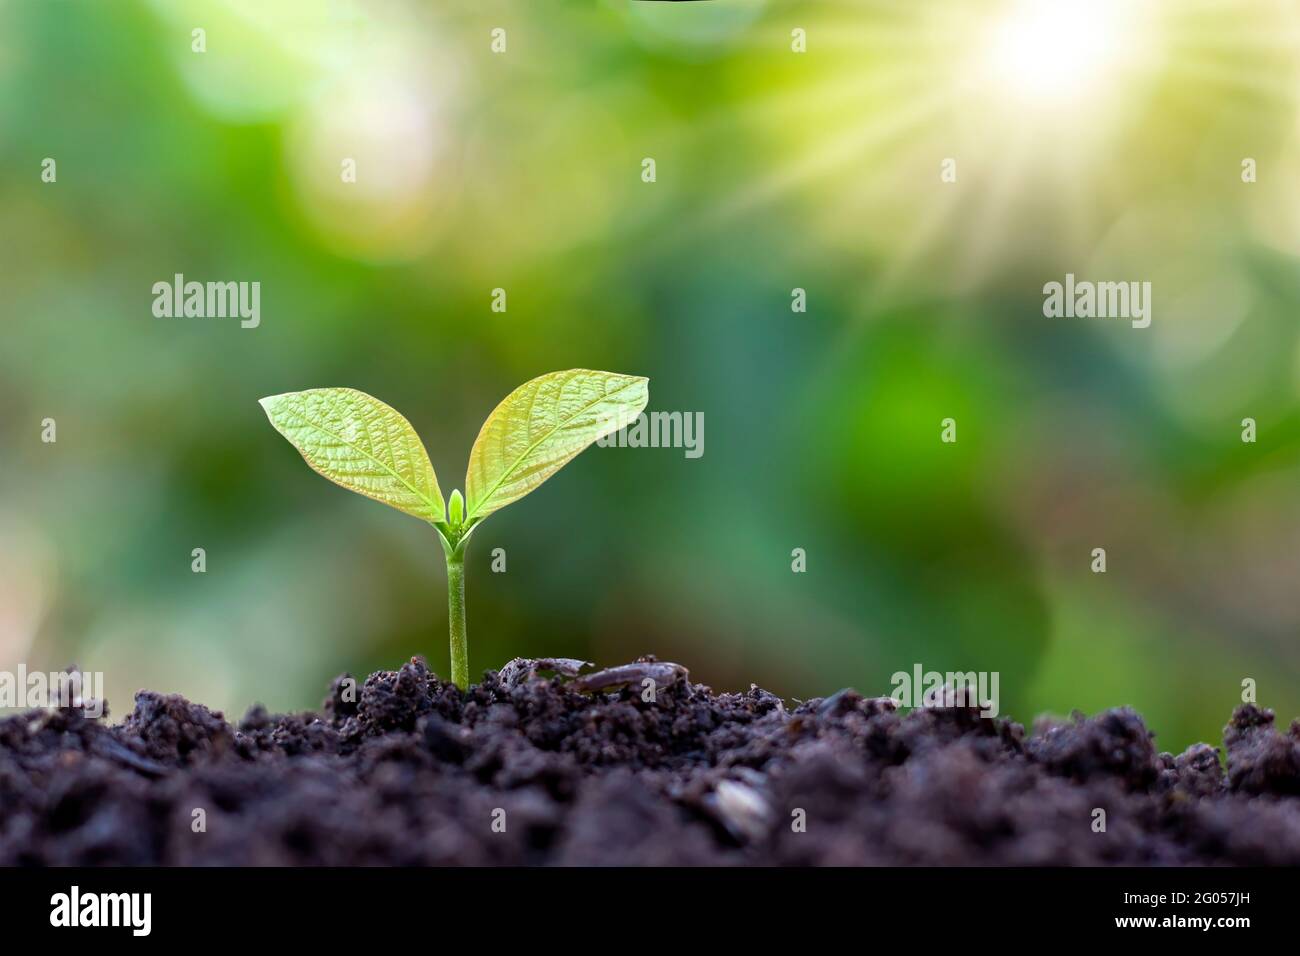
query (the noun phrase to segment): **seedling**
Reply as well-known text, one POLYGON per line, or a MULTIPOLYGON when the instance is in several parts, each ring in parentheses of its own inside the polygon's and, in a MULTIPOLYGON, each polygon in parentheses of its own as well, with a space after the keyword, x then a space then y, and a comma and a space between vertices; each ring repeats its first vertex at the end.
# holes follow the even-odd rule
POLYGON ((429 522, 438 532, 447 561, 451 677, 462 690, 469 682, 464 573, 465 548, 472 533, 490 514, 530 493, 593 442, 626 426, 640 414, 648 402, 648 378, 584 369, 545 374, 518 387, 493 410, 481 428, 470 453, 464 496, 456 489, 445 503, 427 452, 411 424, 394 409, 367 394, 350 388, 321 388, 272 396, 259 400, 273 425, 301 454, 310 467, 336 484, 429 522))

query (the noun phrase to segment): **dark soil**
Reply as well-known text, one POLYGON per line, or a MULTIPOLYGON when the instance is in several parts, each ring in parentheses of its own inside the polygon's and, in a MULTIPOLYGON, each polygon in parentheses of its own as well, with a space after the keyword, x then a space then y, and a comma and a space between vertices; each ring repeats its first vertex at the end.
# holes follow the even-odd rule
POLYGON ((580 678, 575 661, 514 662, 463 694, 416 658, 396 672, 375 672, 350 696, 341 677, 320 712, 275 717, 256 706, 236 725, 181 697, 142 691, 126 721, 114 726, 72 710, 35 711, 0 721, 0 864, 1034 864, 1300 864, 1300 721, 1280 734, 1270 710, 1239 707, 1224 731, 1226 772, 1214 747, 1197 744, 1178 756, 1158 753, 1140 716, 1124 708, 1025 730, 1007 719, 986 720, 950 693, 947 706, 899 714, 889 699, 867 699, 849 690, 792 707, 761 689, 716 695, 675 666, 648 660, 580 678), (641 700, 646 676, 657 682, 657 700, 641 700), (1093 832, 1097 808, 1105 810, 1106 832, 1093 832))

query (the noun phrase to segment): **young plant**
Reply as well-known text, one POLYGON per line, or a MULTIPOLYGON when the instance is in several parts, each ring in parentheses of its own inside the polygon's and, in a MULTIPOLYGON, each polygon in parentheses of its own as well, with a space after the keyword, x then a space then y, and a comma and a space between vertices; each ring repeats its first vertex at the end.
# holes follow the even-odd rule
POLYGON ((543 375, 517 388, 494 409, 481 428, 470 453, 464 496, 456 489, 445 503, 427 452, 411 424, 394 409, 367 394, 350 388, 321 388, 272 396, 259 400, 273 425, 301 454, 310 467, 333 482, 428 522, 437 530, 447 561, 451 678, 462 690, 469 684, 464 575, 464 558, 469 537, 487 516, 531 492, 593 442, 631 423, 648 403, 648 378, 577 368, 543 375))

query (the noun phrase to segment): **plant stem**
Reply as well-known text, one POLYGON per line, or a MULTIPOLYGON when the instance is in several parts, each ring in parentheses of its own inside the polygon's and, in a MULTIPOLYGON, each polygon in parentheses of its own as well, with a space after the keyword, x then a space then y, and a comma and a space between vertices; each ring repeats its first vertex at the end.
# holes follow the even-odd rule
POLYGON ((469 675, 464 577, 464 542, 447 552, 447 568, 451 679, 462 691, 469 686, 469 675))

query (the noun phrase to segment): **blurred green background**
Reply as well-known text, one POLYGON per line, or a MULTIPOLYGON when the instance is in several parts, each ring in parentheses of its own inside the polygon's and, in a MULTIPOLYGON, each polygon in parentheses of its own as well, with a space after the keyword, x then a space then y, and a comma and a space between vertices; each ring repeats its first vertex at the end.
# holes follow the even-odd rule
POLYGON ((264 419, 259 396, 320 385, 353 385, 401 409, 423 436, 445 491, 462 484, 467 452, 484 417, 515 385, 546 371, 583 366, 649 375, 652 409, 704 412, 705 456, 693 461, 674 449, 593 449, 476 534, 468 565, 471 672, 520 656, 573 655, 611 664, 654 652, 722 691, 759 684, 788 697, 820 696, 846 685, 883 695, 895 670, 1000 670, 1002 711, 1020 718, 1130 703, 1144 713, 1167 750, 1218 735, 1248 676, 1284 720, 1300 713, 1300 106, 1300 10, 1288 2, 1184 0, 1089 4, 1083 18, 1020 31, 1023 2, 478 2, 0 0, 0 666, 102 670, 117 718, 140 687, 180 692, 237 716, 254 700, 280 711, 317 705, 334 674, 393 667, 416 652, 447 673, 444 561, 432 529, 315 477, 264 419), (1153 323, 1043 317, 1041 286, 1070 272, 1082 279, 1153 282, 1153 323), (151 286, 178 273, 194 280, 260 281, 262 321, 154 318, 151 286), (1092 548, 1107 548, 1108 572, 1090 572, 1092 548), (957 444, 939 442, 943 418, 957 419, 957 444), (1258 420, 1258 442, 1240 441, 1245 416, 1258 420), (507 550, 507 573, 489 571, 494 547, 507 550), (194 547, 207 549, 207 573, 191 573, 194 547), (807 549, 807 573, 791 573, 794 547, 807 549), (57 443, 40 441, 42 419, 57 420, 57 443), (356 159, 358 182, 341 182, 342 159, 356 159), (496 287, 508 291, 508 312, 489 310, 496 287), (807 313, 791 311, 792 289, 806 289, 807 313), (41 181, 43 159, 57 160, 57 182, 41 181), (656 159, 656 182, 641 181, 643 158, 656 159))

